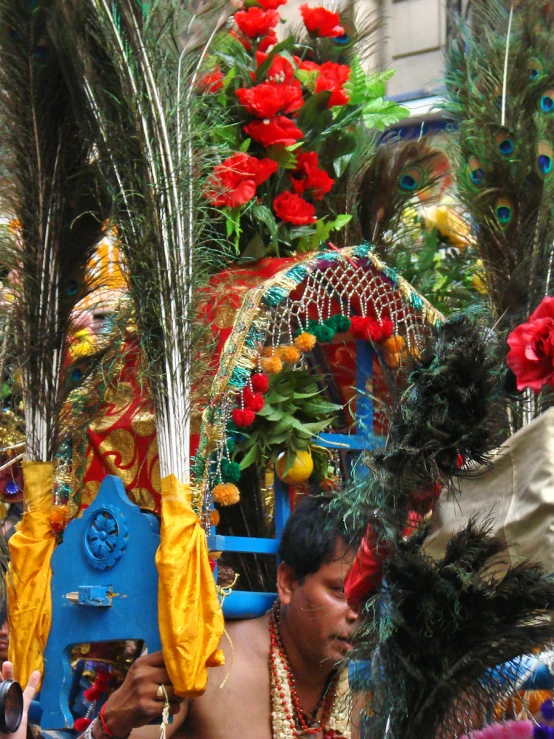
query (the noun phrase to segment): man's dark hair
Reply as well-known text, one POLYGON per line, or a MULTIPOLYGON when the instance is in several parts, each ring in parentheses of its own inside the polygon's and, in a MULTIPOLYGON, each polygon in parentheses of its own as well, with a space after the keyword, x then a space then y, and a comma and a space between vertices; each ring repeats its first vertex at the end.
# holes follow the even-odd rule
POLYGON ((306 496, 299 503, 288 519, 284 528, 279 548, 279 557, 283 562, 292 567, 298 579, 302 580, 306 575, 317 572, 322 565, 332 561, 338 537, 341 537, 350 542, 352 537, 345 524, 341 507, 335 499, 325 496, 306 496))

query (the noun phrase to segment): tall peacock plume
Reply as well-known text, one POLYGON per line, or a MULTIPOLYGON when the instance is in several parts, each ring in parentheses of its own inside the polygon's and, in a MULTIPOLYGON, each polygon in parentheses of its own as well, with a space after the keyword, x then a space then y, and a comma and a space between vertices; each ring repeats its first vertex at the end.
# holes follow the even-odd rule
POLYGON ((59 447, 61 410, 65 397, 78 384, 84 373, 82 368, 64 366, 68 345, 68 333, 73 309, 94 284, 85 268, 102 234, 102 223, 108 211, 89 144, 83 139, 71 102, 71 95, 63 75, 61 62, 53 44, 51 16, 54 3, 49 0, 32 0, 25 2, 2 0, 0 7, 2 38, 0 43, 2 143, 9 164, 5 196, 7 208, 12 217, 12 239, 4 239, 1 257, 4 269, 11 269, 11 320, 8 330, 21 380, 27 438, 26 457, 32 461, 53 461, 59 447))
POLYGON ((554 188, 554 83, 552 19, 547 2, 506 3, 501 0, 471 3, 469 19, 460 19, 447 57, 445 110, 456 124, 450 138, 455 150, 455 165, 458 196, 473 225, 475 240, 486 270, 489 291, 497 318, 501 319, 501 326, 508 329, 527 317, 552 289, 552 268, 554 232, 553 202, 554 188))

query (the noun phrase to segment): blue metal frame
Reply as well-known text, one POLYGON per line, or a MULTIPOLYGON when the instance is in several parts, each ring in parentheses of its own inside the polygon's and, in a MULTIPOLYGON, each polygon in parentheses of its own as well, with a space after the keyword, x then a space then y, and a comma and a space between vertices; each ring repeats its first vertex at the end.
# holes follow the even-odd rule
MULTIPOLYGON (((385 441, 373 433, 373 417, 374 409, 373 398, 367 388, 371 379, 374 353, 369 342, 356 340, 356 388, 358 393, 356 400, 356 433, 351 435, 324 433, 318 436, 318 443, 325 448, 354 451, 359 451, 381 447, 385 441)), ((290 512, 290 502, 289 487, 275 476, 274 481, 274 498, 275 538, 271 539, 216 535, 214 527, 212 535, 208 537, 208 547, 210 551, 223 551, 277 555, 281 534, 290 512)), ((234 591, 224 600, 223 609, 226 619, 241 619, 259 616, 267 612, 276 597, 276 593, 234 591)))
MULTIPOLYGON (((150 652, 161 649, 157 613, 157 572, 155 564, 155 554, 159 544, 159 523, 153 515, 144 513, 128 499, 121 479, 109 475, 103 481, 95 500, 82 517, 71 521, 64 532, 64 540, 55 550, 52 557, 52 625, 44 657, 44 682, 40 693, 41 725, 43 729, 71 729, 74 720, 68 704, 74 676, 69 658, 72 648, 78 644, 134 639, 144 640, 150 652)), ((36 717, 36 705, 33 710, 36 717)))

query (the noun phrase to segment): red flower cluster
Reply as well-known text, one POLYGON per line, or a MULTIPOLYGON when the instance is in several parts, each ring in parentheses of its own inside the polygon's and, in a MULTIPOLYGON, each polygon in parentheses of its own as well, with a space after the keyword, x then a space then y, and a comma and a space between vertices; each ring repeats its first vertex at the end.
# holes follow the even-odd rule
POLYGON ((316 78, 315 89, 316 94, 323 91, 331 91, 331 96, 327 106, 329 108, 340 105, 345 105, 349 100, 349 96, 343 88, 343 85, 348 81, 350 74, 350 69, 347 65, 343 65, 332 62, 326 62, 319 67, 319 76, 316 78))
POLYGON ((301 226, 312 224, 317 220, 315 214, 315 209, 313 205, 309 203, 300 196, 289 191, 285 191, 277 196, 274 200, 273 207, 276 215, 283 221, 294 225, 301 226))
POLYGON ((300 175, 300 179, 292 177, 292 183, 294 191, 299 195, 311 189, 313 197, 317 200, 321 200, 333 187, 334 181, 323 169, 319 168, 319 162, 317 152, 303 152, 298 155, 296 168, 294 171, 300 175))
MULTIPOLYGON (((277 83, 290 83, 294 77, 294 67, 285 57, 275 54, 266 73, 266 80, 277 83)), ((258 50, 255 55, 257 68, 258 67, 265 62, 269 55, 263 52, 258 50)), ((254 72, 252 77, 255 77, 254 72)))
POLYGON ((276 84, 269 82, 260 84, 251 88, 239 88, 236 92, 239 101, 251 115, 264 119, 270 118, 278 114, 290 114, 300 109, 304 103, 300 83, 295 79, 291 84, 283 83, 276 84))
POLYGON ((244 127, 244 131, 255 141, 267 147, 274 145, 289 146, 294 144, 304 136, 303 132, 295 125, 293 121, 283 116, 276 116, 265 120, 255 120, 244 127))
POLYGON ((508 366, 516 375, 518 391, 528 387, 538 394, 545 385, 554 386, 554 297, 545 297, 526 322, 516 327, 509 335, 507 340, 510 350, 506 359, 508 366))
POLYGON ((238 153, 228 158, 221 164, 216 166, 211 176, 205 195, 215 207, 239 207, 253 198, 256 192, 256 187, 264 182, 277 170, 278 166, 276 162, 267 158, 261 160, 243 153, 238 153))
POLYGON ((286 4, 288 0, 257 0, 258 4, 265 10, 276 9, 282 5, 286 4))
POLYGON ((279 13, 274 9, 267 10, 257 7, 252 7, 245 11, 237 11, 234 16, 237 26, 244 35, 250 39, 266 36, 279 22, 279 13))
POLYGON ((344 29, 339 25, 340 21, 339 14, 321 7, 310 8, 305 4, 300 6, 300 10, 305 26, 309 33, 323 37, 337 37, 344 35, 344 29))

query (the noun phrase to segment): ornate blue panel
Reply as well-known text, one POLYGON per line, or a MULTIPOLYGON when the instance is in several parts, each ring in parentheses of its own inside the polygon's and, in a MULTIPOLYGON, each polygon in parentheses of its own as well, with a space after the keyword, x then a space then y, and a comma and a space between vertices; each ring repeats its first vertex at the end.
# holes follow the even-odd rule
POLYGON ((155 565, 155 555, 159 542, 159 524, 154 516, 143 512, 128 499, 121 481, 115 476, 105 477, 94 503, 84 512, 82 518, 71 521, 64 533, 64 541, 55 549, 52 559, 52 587, 53 613, 52 627, 45 654, 45 674, 40 696, 42 729, 60 729, 72 727, 73 719, 67 703, 73 679, 69 652, 75 644, 131 639, 144 640, 150 652, 161 648, 157 624, 157 573, 155 565))

